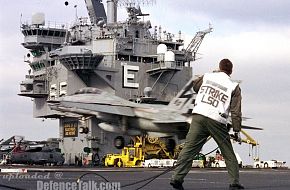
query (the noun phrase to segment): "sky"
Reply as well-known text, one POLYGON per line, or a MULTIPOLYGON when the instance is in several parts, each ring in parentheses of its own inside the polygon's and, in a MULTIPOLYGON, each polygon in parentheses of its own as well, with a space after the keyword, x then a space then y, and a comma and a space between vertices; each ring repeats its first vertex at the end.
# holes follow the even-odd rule
MULTIPOLYGON (((181 0, 177 1, 169 0, 155 0, 154 5, 148 5, 143 8, 143 13, 151 13, 146 19, 150 19, 153 26, 162 26, 162 30, 177 34, 180 29, 187 45, 197 31, 205 29, 211 24, 214 31, 206 36, 199 50, 200 59, 193 63, 193 74, 198 75, 215 70, 220 59, 227 58, 234 63, 233 79, 241 80, 242 98, 242 108, 243 116, 252 118, 244 122, 244 124, 263 128, 263 131, 246 130, 252 137, 259 142, 259 155, 262 161, 274 159, 286 161, 290 167, 290 154, 289 150, 290 140, 290 113, 289 109, 290 79, 290 1, 280 0, 217 0, 195 1, 181 0)), ((84 0, 68 0, 69 5, 65 6, 63 0, 31 0, 27 1, 19 0, 1 0, 0 13, 0 62, 1 66, 0 73, 0 138, 6 139, 13 135, 22 135, 31 140, 43 140, 50 137, 58 137, 58 121, 37 119, 32 117, 32 99, 18 96, 19 90, 19 84, 24 78, 30 68, 27 63, 23 62, 23 56, 29 52, 22 47, 23 37, 20 31, 20 23, 31 19, 31 14, 44 11, 47 22, 71 24, 75 17, 76 10, 73 5, 77 5, 77 16, 87 16, 84 0)), ((250 147, 245 144, 239 145, 235 143, 234 148, 246 163, 252 163, 252 152, 250 147)), ((215 145, 211 142, 204 147, 204 152, 210 151, 215 145)), ((120 15, 118 20, 123 20, 125 13, 124 8, 119 8, 120 15)))

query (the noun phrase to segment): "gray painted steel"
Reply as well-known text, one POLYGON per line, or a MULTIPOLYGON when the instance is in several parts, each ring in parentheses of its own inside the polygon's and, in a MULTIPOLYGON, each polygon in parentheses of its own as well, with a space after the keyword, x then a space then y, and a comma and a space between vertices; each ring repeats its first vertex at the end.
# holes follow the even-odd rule
POLYGON ((95 117, 86 120, 85 124, 89 129, 89 134, 82 134, 76 131, 75 137, 64 137, 64 125, 68 125, 75 123, 77 127, 82 125, 78 117, 68 117, 59 112, 52 110, 48 107, 47 100, 52 100, 75 93, 79 88, 90 87, 95 87, 112 93, 125 99, 138 100, 144 96, 144 88, 152 87, 151 97, 159 101, 169 102, 181 89, 192 76, 192 69, 189 65, 188 60, 194 60, 191 52, 185 51, 183 40, 179 39, 174 41, 170 33, 157 32, 157 27, 152 29, 150 21, 142 21, 139 16, 144 16, 139 8, 127 7, 128 17, 125 22, 116 22, 117 10, 113 0, 109 1, 107 16, 101 1, 86 1, 91 23, 87 18, 79 18, 70 28, 64 25, 58 26, 45 26, 41 24, 22 24, 21 28, 24 39, 22 45, 30 51, 25 60, 31 67, 32 72, 27 75, 20 85, 21 89, 19 95, 33 98, 33 116, 37 118, 59 118, 59 133, 60 147, 65 156, 66 164, 73 164, 76 157, 82 158, 84 154, 83 147, 97 148, 100 157, 109 152, 116 152, 112 140, 118 135, 106 132, 97 127, 98 121, 95 117), (157 54, 157 48, 159 44, 165 44, 170 55, 166 57, 166 52, 157 54))

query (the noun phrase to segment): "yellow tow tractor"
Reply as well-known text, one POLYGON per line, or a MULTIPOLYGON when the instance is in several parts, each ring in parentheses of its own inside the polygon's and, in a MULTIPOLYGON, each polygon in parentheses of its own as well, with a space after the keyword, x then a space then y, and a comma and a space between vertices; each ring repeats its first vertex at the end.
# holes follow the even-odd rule
POLYGON ((107 154, 105 160, 105 166, 114 167, 112 166, 119 167, 139 167, 141 166, 143 161, 144 161, 144 156, 142 148, 142 143, 134 143, 134 146, 132 147, 124 147, 121 154, 107 154))
POLYGON ((158 159, 172 159, 177 158, 179 153, 182 148, 183 144, 178 145, 176 146, 174 139, 169 139, 166 143, 158 137, 142 136, 136 136, 132 138, 133 142, 133 146, 127 146, 123 148, 121 154, 107 154, 105 158, 105 166, 126 167, 135 167, 142 166, 142 162, 144 162, 144 159, 151 159, 153 158, 158 159))

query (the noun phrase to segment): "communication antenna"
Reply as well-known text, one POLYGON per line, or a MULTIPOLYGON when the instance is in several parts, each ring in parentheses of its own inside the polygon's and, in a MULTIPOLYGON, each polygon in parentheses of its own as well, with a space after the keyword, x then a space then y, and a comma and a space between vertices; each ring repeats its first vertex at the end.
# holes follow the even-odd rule
MULTIPOLYGON (((107 24, 109 25, 113 24, 117 22, 117 9, 118 5, 120 7, 124 6, 125 7, 130 8, 139 6, 140 7, 140 3, 142 5, 148 4, 146 5, 152 4, 156 1, 154 0, 107 0, 107 24)), ((140 14, 142 14, 140 8, 139 8, 137 9, 135 8, 134 11, 139 11, 140 14)))
POLYGON ((75 14, 76 22, 78 19, 78 14, 77 9, 77 5, 74 5, 75 10, 75 14))
POLYGON ((118 7, 119 6, 134 7, 134 6, 143 5, 143 6, 146 5, 154 5, 156 2, 156 0, 117 0, 118 7))

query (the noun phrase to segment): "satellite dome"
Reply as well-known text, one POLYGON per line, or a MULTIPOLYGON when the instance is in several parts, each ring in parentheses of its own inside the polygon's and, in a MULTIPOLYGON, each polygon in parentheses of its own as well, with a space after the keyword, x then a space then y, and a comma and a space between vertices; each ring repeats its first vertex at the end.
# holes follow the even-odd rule
POLYGON ((150 87, 145 87, 144 89, 144 93, 145 97, 150 97, 151 96, 152 88, 150 87))
POLYGON ((164 61, 167 62, 174 62, 175 60, 175 56, 174 52, 170 51, 166 51, 168 52, 165 52, 165 56, 164 61))
POLYGON ((32 15, 32 25, 43 25, 44 27, 45 23, 45 14, 43 13, 36 13, 32 15))
POLYGON ((167 46, 164 44, 159 44, 157 47, 157 54, 165 54, 167 50, 167 46))

